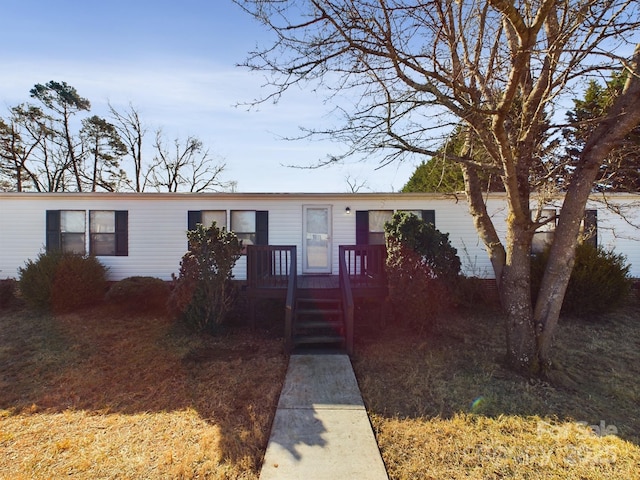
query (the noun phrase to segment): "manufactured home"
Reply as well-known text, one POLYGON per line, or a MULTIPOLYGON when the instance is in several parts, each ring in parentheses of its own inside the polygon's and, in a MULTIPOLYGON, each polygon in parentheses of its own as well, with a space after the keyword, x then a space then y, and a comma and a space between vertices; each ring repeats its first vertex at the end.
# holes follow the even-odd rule
MULTIPOLYGON (((384 296, 380 283, 373 281, 382 269, 380 247, 384 242, 383 225, 395 211, 412 212, 435 225, 438 230, 447 233, 461 260, 466 275, 493 279, 493 272, 483 245, 475 230, 464 195, 401 193, 243 193, 143 193, 0 193, 0 278, 18 277, 18 269, 41 252, 53 249, 95 255, 108 269, 110 280, 118 280, 132 276, 152 276, 167 280, 178 273, 181 258, 187 250, 186 232, 198 223, 207 224, 213 222, 235 232, 248 248, 234 268, 234 278, 246 283, 251 297, 280 295, 285 298, 291 275, 297 278, 296 288, 318 288, 322 286, 338 286, 343 270, 348 271, 355 295, 384 296)), ((589 202, 584 224, 592 234, 592 241, 625 255, 631 266, 630 275, 640 278, 640 196, 616 194, 609 197, 606 203, 597 198, 589 202)), ((499 233, 505 233, 506 199, 503 194, 489 194, 486 203, 499 233)), ((536 234, 535 244, 539 246, 552 238, 555 224, 551 221, 536 234)), ((544 214, 552 216, 560 206, 559 202, 544 206, 544 214)))
MULTIPOLYGON (((197 222, 209 225, 212 221, 237 233, 246 245, 296 245, 297 274, 338 274, 339 245, 379 244, 384 242, 383 225, 394 211, 410 211, 433 223, 439 230, 448 234, 461 259, 465 274, 489 278, 494 277, 489 260, 472 222, 464 195, 377 193, 340 194, 292 193, 212 193, 208 194, 124 193, 0 193, 0 278, 17 277, 19 267, 49 247, 96 255, 109 270, 110 279, 117 280, 136 275, 152 276, 170 280, 172 273, 178 273, 180 260, 187 248, 186 231, 197 222)), ((608 200, 610 208, 598 201, 590 202, 588 208, 598 244, 627 256, 633 277, 640 278, 640 195, 613 195, 608 200), (611 213, 617 209, 622 215, 611 213)), ((499 232, 504 230, 506 203, 504 195, 492 194, 488 199, 488 206, 499 232)), ((240 281, 247 278, 246 255, 236 265, 233 276, 240 281)), ((543 227, 539 239, 548 239, 553 233, 553 224, 543 227)), ((546 208, 552 213, 560 205, 550 205, 546 208)))

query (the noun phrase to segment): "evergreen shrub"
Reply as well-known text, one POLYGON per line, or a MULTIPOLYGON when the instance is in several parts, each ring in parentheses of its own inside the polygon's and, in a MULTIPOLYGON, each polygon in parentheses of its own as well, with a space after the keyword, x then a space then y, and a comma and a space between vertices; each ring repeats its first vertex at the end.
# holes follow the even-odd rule
POLYGON ((162 313, 166 311, 166 307, 170 292, 170 288, 168 283, 158 278, 147 276, 134 276, 126 278, 115 283, 109 288, 106 297, 107 301, 129 312, 142 313, 162 313))
POLYGON ((95 256, 85 256, 74 254, 64 254, 55 273, 51 289, 51 309, 55 312, 68 312, 98 304, 103 301, 107 288, 107 270, 98 260, 95 256))
POLYGON ((223 323, 232 307, 235 296, 232 280, 232 269, 242 253, 242 243, 235 234, 224 229, 219 229, 214 223, 208 228, 198 223, 195 229, 187 233, 190 249, 181 259, 179 277, 173 276, 172 291, 169 300, 169 308, 172 313, 195 330, 215 332, 223 323))
POLYGON ((107 284, 107 270, 95 257, 59 252, 39 253, 35 261, 30 259, 19 270, 19 289, 22 297, 28 306, 37 309, 64 312, 92 305, 103 300, 107 284))
MULTIPOLYGON (((570 278, 561 311, 562 314, 588 318, 613 311, 624 302, 631 289, 632 281, 629 275, 630 266, 623 255, 586 243, 582 243, 577 246, 575 263, 570 278)), ((549 254, 548 249, 532 258, 532 285, 534 298, 536 298, 548 258, 549 254)))
POLYGON ((17 289, 16 280, 12 278, 8 278, 0 280, 0 308, 9 308, 13 306, 17 303, 16 291, 17 289))
POLYGON ((415 215, 398 211, 385 226, 385 234, 387 249, 387 260, 386 267, 389 285, 389 294, 397 319, 420 331, 430 331, 437 319, 455 303, 454 296, 461 267, 461 263, 456 250, 451 244, 447 234, 440 232, 430 223, 426 223, 415 215))
POLYGON ((44 253, 39 254, 35 260, 28 259, 25 263, 24 267, 19 268, 19 289, 22 297, 27 305, 32 308, 40 310, 46 310, 50 309, 51 292, 54 276, 63 255, 61 252, 56 252, 44 253))

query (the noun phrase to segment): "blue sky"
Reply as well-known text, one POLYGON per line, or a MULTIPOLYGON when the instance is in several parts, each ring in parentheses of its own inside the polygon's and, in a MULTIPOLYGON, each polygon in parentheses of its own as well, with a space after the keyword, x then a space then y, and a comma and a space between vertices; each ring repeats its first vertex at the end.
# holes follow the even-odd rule
POLYGON ((130 103, 137 108, 151 132, 147 138, 147 146, 151 145, 154 129, 161 127, 168 138, 196 135, 228 164, 223 179, 236 181, 238 192, 349 192, 346 177, 364 185, 360 191, 397 191, 406 183, 414 168, 413 164, 392 165, 375 171, 376 163, 354 160, 345 165, 313 170, 288 168, 284 165, 309 165, 330 153, 340 152, 343 146, 333 143, 284 141, 280 137, 297 135, 299 126, 313 126, 326 121, 329 108, 311 91, 293 91, 276 105, 265 104, 252 111, 234 106, 262 96, 263 75, 236 67, 256 45, 269 46, 269 33, 228 0, 158 0, 154 1, 126 0, 97 1, 93 0, 1 0, 2 24, 0 31, 0 116, 6 116, 7 108, 29 100, 29 90, 36 84, 54 80, 67 82, 92 103, 92 114, 107 116, 107 102, 122 110, 130 103))

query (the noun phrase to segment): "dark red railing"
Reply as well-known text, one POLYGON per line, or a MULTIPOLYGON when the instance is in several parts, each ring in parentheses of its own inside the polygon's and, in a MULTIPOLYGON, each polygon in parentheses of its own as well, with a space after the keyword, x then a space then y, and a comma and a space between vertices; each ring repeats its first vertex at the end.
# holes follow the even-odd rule
POLYGON ((297 283, 297 255, 295 246, 275 246, 271 245, 261 246, 249 245, 247 249, 247 283, 249 296, 251 324, 255 326, 255 298, 262 296, 271 296, 270 291, 286 289, 285 306, 285 336, 288 348, 290 348, 293 313, 297 283))
POLYGON ((346 350, 349 355, 353 354, 354 331, 354 301, 351 286, 350 276, 348 272, 345 256, 343 253, 343 246, 340 246, 339 267, 339 282, 344 312, 345 336, 346 350))
POLYGON ((287 288, 290 276, 296 275, 296 246, 251 245, 247 247, 247 279, 249 288, 287 288))
POLYGON ((378 287, 386 285, 385 265, 386 257, 386 247, 383 245, 347 245, 339 247, 341 263, 344 259, 344 268, 350 279, 352 288, 357 288, 378 287))

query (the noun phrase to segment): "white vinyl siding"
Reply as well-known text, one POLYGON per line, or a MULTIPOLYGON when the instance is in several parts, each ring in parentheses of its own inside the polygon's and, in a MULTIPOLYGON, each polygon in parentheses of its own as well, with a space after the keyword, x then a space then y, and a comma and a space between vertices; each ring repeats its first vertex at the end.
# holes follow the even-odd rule
MULTIPOLYGON (((186 221, 188 211, 245 211, 268 211, 269 229, 268 242, 272 245, 296 245, 298 255, 298 273, 302 273, 302 242, 303 204, 331 205, 332 215, 332 273, 338 274, 338 246, 356 244, 356 211, 436 210, 437 229, 448 234, 461 259, 466 274, 493 278, 493 272, 485 249, 476 232, 465 200, 430 194, 133 194, 68 194, 0 193, 0 278, 16 277, 27 259, 35 259, 44 249, 46 237, 45 212, 49 210, 85 211, 88 219, 90 211, 128 211, 128 256, 101 256, 100 261, 109 268, 110 281, 136 275, 153 276, 168 280, 179 271, 180 260, 187 250, 186 221), (346 214, 346 207, 350 208, 352 214, 346 214)), ((640 277, 640 245, 638 231, 619 216, 606 211, 601 203, 591 202, 587 208, 598 209, 598 244, 624 254, 632 265, 631 276, 640 277)), ((504 238, 507 206, 503 195, 491 195, 487 207, 494 220, 499 235, 504 238)), ((630 223, 640 224, 640 207, 633 196, 612 196, 611 202, 617 202, 628 216, 630 223)), ((246 258, 242 256, 234 269, 234 279, 245 280, 246 258)), ((548 208, 560 208, 560 202, 548 208)))

